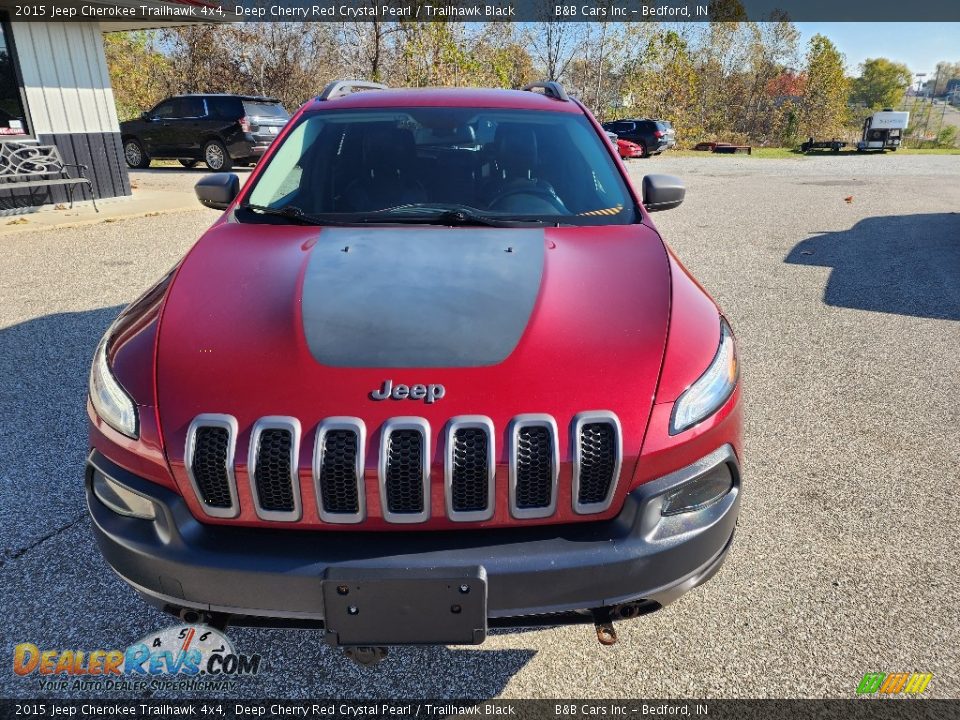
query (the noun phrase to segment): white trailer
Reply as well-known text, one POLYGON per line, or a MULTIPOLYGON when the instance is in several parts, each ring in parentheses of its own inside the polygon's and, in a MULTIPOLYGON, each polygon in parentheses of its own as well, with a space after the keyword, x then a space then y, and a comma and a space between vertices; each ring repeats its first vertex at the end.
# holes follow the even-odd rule
POLYGON ((856 148, 858 152, 869 150, 896 150, 901 144, 905 130, 908 126, 910 113, 905 111, 894 111, 889 108, 875 113, 864 121, 862 136, 861 140, 857 142, 856 148))

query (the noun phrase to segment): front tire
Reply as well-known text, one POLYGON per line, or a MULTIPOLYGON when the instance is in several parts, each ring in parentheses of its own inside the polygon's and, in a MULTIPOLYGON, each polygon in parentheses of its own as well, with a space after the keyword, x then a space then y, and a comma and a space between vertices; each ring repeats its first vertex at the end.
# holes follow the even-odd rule
POLYGON ((228 153, 223 143, 218 140, 211 140, 205 144, 203 150, 204 162, 209 169, 214 172, 225 172, 233 169, 233 162, 228 153))
POLYGON ((646 144, 641 142, 639 144, 641 151, 640 158, 647 159, 651 157, 646 144))
POLYGON ((136 169, 143 169, 149 167, 151 160, 140 141, 134 138, 129 138, 123 142, 123 154, 128 167, 136 169))

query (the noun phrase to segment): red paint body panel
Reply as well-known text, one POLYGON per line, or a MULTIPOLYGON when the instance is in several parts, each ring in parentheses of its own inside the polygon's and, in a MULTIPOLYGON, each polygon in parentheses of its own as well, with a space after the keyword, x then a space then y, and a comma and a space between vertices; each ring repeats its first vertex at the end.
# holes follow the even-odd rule
POLYGON ((724 444, 731 444, 742 463, 743 454, 741 385, 738 385, 733 394, 716 413, 697 425, 675 436, 669 435, 668 430, 673 403, 659 403, 654 406, 640 461, 630 487, 634 487, 663 476, 693 463, 724 444))
POLYGON ((137 406, 139 437, 133 440, 116 431, 97 417, 88 398, 87 409, 90 424, 90 444, 115 463, 145 478, 171 489, 176 489, 164 451, 156 407, 155 363, 160 319, 167 291, 175 271, 173 269, 128 306, 112 325, 108 361, 115 377, 137 406))
MULTIPOLYGON (((167 300, 160 336, 158 376, 160 416, 170 462, 181 490, 190 488, 183 465, 186 428, 194 416, 206 412, 234 414, 240 425, 237 480, 242 512, 239 522, 257 524, 244 463, 252 422, 265 415, 297 416, 305 430, 300 461, 305 520, 296 527, 332 527, 319 522, 310 480, 310 458, 316 425, 325 417, 348 414, 362 418, 368 428, 368 519, 361 528, 408 529, 467 527, 444 518, 441 430, 452 416, 471 414, 489 415, 497 429, 498 507, 493 520, 468 527, 514 524, 506 506, 506 433, 510 418, 522 413, 549 413, 559 422, 562 464, 557 515, 541 522, 558 523, 612 516, 620 509, 618 500, 605 515, 584 518, 571 511, 568 426, 576 412, 604 409, 616 412, 623 426, 627 478, 639 453, 652 404, 666 337, 670 297, 667 254, 656 233, 642 225, 547 230, 544 274, 532 317, 515 351, 502 363, 493 367, 408 370, 325 367, 314 361, 304 338, 300 308, 301 281, 313 240, 323 230, 309 227, 228 224, 211 229, 186 259, 167 300), (406 528, 382 521, 376 478, 378 432, 383 421, 402 414, 426 417, 432 428, 433 517, 429 523, 406 528), (447 396, 433 405, 408 401, 375 402, 367 396, 389 378, 402 383, 443 383, 447 396)), ((197 516, 204 517, 190 491, 184 493, 197 516)), ((432 232, 429 227, 403 229, 407 233, 432 232)), ((627 484, 622 483, 617 496, 621 500, 627 484)))
POLYGON ((719 346, 720 334, 719 312, 713 300, 671 252, 670 257, 672 292, 671 325, 666 350, 662 375, 658 387, 657 402, 673 402, 708 368, 719 346))
POLYGON ((172 490, 179 491, 170 471, 162 444, 156 419, 156 407, 139 405, 140 435, 139 439, 131 439, 116 431, 99 418, 88 399, 87 412, 89 423, 89 439, 91 447, 101 452, 111 461, 137 475, 172 490))

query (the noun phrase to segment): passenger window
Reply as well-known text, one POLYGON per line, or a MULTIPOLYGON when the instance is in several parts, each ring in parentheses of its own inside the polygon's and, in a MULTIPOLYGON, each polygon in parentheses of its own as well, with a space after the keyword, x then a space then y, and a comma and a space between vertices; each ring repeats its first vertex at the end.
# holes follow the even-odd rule
POLYGON ((208 111, 210 116, 221 120, 237 120, 244 115, 241 103, 237 98, 227 97, 208 97, 207 100, 208 111))
POLYGON ((181 111, 179 117, 188 118, 200 118, 206 115, 203 98, 194 97, 196 98, 184 98, 181 102, 181 111))

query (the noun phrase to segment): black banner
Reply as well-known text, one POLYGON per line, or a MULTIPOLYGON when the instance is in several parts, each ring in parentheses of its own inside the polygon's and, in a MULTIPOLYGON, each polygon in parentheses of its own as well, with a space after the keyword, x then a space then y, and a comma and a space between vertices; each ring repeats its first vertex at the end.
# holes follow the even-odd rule
POLYGON ((727 720, 775 719, 898 720, 953 720, 960 717, 960 700, 889 699, 811 700, 660 700, 656 699, 578 700, 344 700, 326 699, 304 700, 228 700, 217 699, 185 701, 154 699, 94 700, 0 700, 0 718, 118 718, 164 720, 179 718, 295 718, 307 720, 390 718, 396 720, 460 717, 498 718, 542 718, 546 720, 609 720, 619 718, 705 718, 727 720))
POLYGON ((140 3, 129 0, 98 0, 63 2, 42 0, 38 2, 7 3, 12 21, 143 22, 147 24, 194 22, 373 22, 405 21, 434 22, 652 22, 765 21, 771 20, 853 22, 960 22, 960 0, 920 0, 911 4, 898 0, 692 0, 258 0, 144 0, 140 3))

